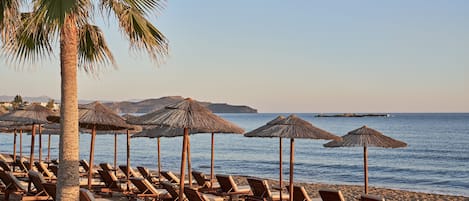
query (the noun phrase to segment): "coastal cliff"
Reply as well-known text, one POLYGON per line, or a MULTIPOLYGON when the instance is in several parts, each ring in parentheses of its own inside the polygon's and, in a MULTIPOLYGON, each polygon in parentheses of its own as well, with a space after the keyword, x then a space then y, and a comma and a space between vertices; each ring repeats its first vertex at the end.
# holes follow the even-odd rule
MULTIPOLYGON (((142 101, 134 102, 127 101, 117 102, 109 102, 104 104, 109 107, 113 110, 120 113, 146 113, 160 109, 167 105, 171 104, 176 103, 184 99, 183 97, 179 96, 167 96, 169 97, 164 97, 156 99, 147 99, 142 101)), ((224 103, 222 103, 198 102, 200 103, 215 113, 257 113, 257 110, 248 106, 231 105, 224 103)))

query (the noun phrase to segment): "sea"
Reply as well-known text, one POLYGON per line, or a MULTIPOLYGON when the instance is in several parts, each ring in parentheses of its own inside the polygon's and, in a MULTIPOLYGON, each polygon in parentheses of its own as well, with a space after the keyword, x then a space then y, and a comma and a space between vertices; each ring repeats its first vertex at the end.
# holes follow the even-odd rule
MULTIPOLYGON (((422 192, 469 196, 469 113, 392 113, 387 117, 363 117, 335 118, 317 117, 312 113, 296 114, 318 127, 340 136, 364 125, 375 129, 390 137, 406 142, 408 146, 404 148, 389 149, 383 148, 368 148, 369 185, 373 186, 422 192)), ((336 148, 328 148, 322 147, 328 140, 295 139, 295 153, 294 180, 300 182, 363 185, 363 148, 358 147, 336 148)), ((277 179, 279 170, 279 138, 248 138, 238 134, 215 134, 215 173, 252 176, 277 179)), ((155 170, 157 166, 157 146, 156 139, 142 138, 131 138, 131 164, 134 167, 142 165, 155 170)), ((190 136, 192 168, 210 174, 211 134, 196 134, 190 136)), ((182 143, 182 137, 161 138, 161 161, 163 170, 179 171, 182 143)), ((256 114, 217 114, 249 131, 253 130, 280 115, 288 116, 290 114, 268 113, 256 114)), ((112 164, 114 152, 114 136, 111 132, 109 135, 98 135, 96 139, 95 163, 107 162, 112 164)), ((13 134, 0 134, 0 153, 13 152, 13 134)), ((81 134, 80 139, 80 158, 89 159, 90 141, 90 134, 81 134)), ((118 164, 125 164, 126 156, 126 135, 118 135, 118 164)), ((289 139, 283 139, 283 158, 284 178, 288 178, 289 156, 289 139)), ((52 158, 58 158, 58 136, 52 136, 51 149, 52 158)), ((30 143, 29 136, 23 136, 23 150, 25 155, 29 155, 30 143)), ((43 137, 44 157, 47 153, 47 137, 43 137)))

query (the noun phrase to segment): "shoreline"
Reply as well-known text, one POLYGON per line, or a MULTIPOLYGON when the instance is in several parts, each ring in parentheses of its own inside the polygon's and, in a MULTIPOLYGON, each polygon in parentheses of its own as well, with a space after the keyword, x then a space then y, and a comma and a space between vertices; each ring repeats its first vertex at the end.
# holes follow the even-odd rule
MULTIPOLYGON (((418 192, 406 190, 402 190, 385 188, 372 186, 368 186, 369 194, 383 196, 387 201, 391 201, 416 200, 414 201, 424 200, 455 201, 469 201, 469 197, 463 196, 443 194, 422 192, 418 192)), ((318 190, 323 189, 330 189, 339 190, 343 193, 345 200, 359 200, 360 195, 363 194, 363 186, 359 185, 335 184, 316 183, 300 182, 295 182, 295 185, 299 185, 304 187, 311 199, 312 198, 319 198, 318 190)), ((247 176, 233 175, 235 182, 239 185, 248 185, 246 178, 247 176)), ((267 179, 270 185, 277 185, 279 184, 278 180, 267 179)), ((284 181, 282 186, 288 185, 288 181, 284 181)))

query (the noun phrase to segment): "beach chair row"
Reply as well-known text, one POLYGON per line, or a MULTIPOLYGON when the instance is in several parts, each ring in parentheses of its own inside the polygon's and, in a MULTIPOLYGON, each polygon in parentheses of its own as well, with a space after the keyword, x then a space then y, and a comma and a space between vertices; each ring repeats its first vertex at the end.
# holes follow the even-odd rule
MULTIPOLYGON (((106 196, 111 196, 115 195, 124 196, 131 200, 163 200, 170 201, 179 199, 178 185, 180 180, 176 175, 169 171, 161 171, 162 178, 156 175, 152 175, 148 169, 144 167, 137 167, 138 172, 124 165, 119 166, 121 174, 109 164, 105 163, 100 164, 98 169, 88 167, 86 161, 82 160, 80 164, 85 172, 91 170, 96 173, 95 179, 99 179, 99 182, 94 184, 90 190, 96 193, 106 196), (127 172, 129 172, 127 181, 127 172)), ((289 194, 271 190, 267 180, 260 179, 251 177, 247 179, 249 186, 238 186, 232 176, 220 174, 216 175, 216 181, 212 181, 200 171, 193 171, 192 173, 196 182, 193 188, 186 187, 184 191, 185 199, 192 201, 219 201, 228 200, 269 201, 280 201, 289 199, 289 194)), ((55 200, 55 178, 56 171, 51 170, 50 167, 57 168, 58 164, 48 165, 42 162, 35 162, 33 170, 27 171, 28 163, 25 159, 20 163, 23 168, 19 167, 19 171, 15 171, 12 165, 0 160, 1 180, 5 186, 1 189, 5 194, 5 201, 9 198, 11 194, 19 195, 25 198, 21 200, 55 200), (27 181, 31 187, 25 188, 22 185, 20 180, 27 181)), ((344 201, 343 195, 340 191, 330 190, 319 190, 320 199, 327 201, 344 201)), ((310 201, 317 200, 310 198, 303 187, 299 186, 294 186, 293 190, 294 201, 310 201)), ((368 201, 385 200, 377 196, 362 195, 361 200, 368 201)), ((94 200, 94 195, 86 189, 82 189, 83 199, 88 198, 88 200, 94 200)), ((186 186, 190 182, 186 181, 186 186)))

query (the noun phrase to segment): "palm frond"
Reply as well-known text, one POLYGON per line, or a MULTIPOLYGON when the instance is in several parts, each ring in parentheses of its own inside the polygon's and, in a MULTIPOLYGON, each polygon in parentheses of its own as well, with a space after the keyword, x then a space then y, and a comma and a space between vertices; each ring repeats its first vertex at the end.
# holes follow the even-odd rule
POLYGON ((110 64, 115 65, 115 61, 113 56, 105 40, 104 35, 100 28, 93 25, 87 24, 81 27, 80 27, 78 36, 79 38, 78 52, 79 56, 79 66, 83 68, 86 72, 93 73, 99 70, 101 66, 106 66, 110 64))
POLYGON ((1 0, 0 3, 0 38, 3 44, 4 43, 11 38, 15 34, 16 28, 18 24, 20 21, 20 8, 21 4, 20 0, 1 0))
POLYGON ((53 50, 51 46, 52 41, 57 31, 53 26, 50 26, 41 19, 41 17, 32 13, 21 13, 21 22, 17 25, 17 29, 14 36, 8 40, 7 39, 2 47, 2 54, 6 55, 7 60, 14 63, 24 64, 26 62, 34 63, 42 59, 47 58, 53 55, 53 50))
POLYGON ((158 62, 165 58, 168 53, 168 41, 164 35, 149 21, 145 18, 143 13, 137 8, 132 7, 125 3, 121 1, 113 0, 103 0, 101 6, 102 9, 106 10, 109 14, 112 12, 114 13, 119 23, 119 26, 124 35, 128 38, 130 42, 130 46, 131 50, 139 51, 144 50, 148 53, 151 59, 158 62))
POLYGON ((54 26, 61 27, 64 23, 64 21, 67 15, 74 15, 78 26, 82 25, 87 23, 88 19, 90 16, 90 12, 92 9, 92 5, 91 0, 64 0, 66 1, 58 0, 35 0, 35 9, 36 7, 35 13, 37 13, 44 16, 44 20, 48 23, 54 26))
POLYGON ((108 15, 112 9, 116 10, 121 10, 125 7, 129 7, 133 8, 137 10, 142 14, 146 15, 154 11, 159 12, 164 9, 166 0, 101 0, 100 2, 100 6, 103 11, 106 10, 108 15))

